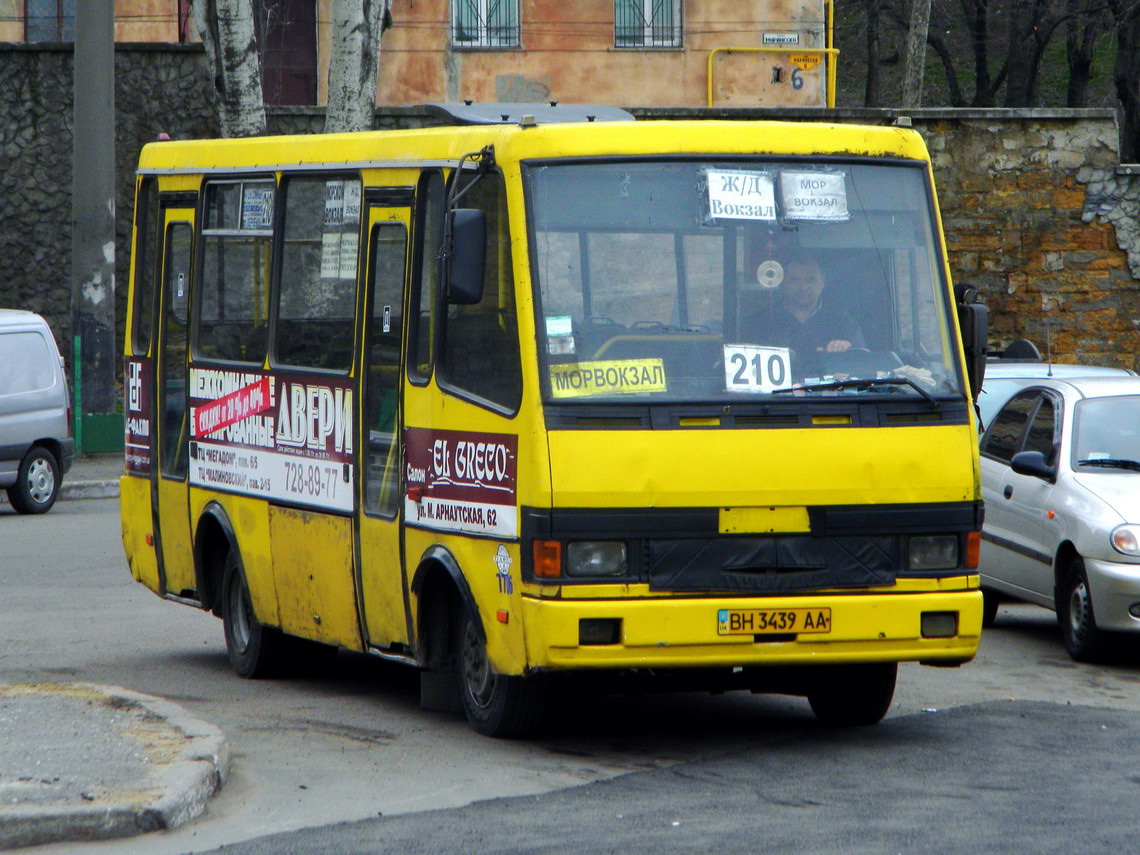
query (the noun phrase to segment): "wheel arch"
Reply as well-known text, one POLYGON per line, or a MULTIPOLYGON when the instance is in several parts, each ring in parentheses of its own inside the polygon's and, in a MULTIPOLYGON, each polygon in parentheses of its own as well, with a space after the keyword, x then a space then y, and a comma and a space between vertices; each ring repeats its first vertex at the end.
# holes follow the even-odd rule
POLYGON ((1072 540, 1064 540, 1059 544, 1054 557, 1053 566, 1055 591, 1059 592, 1063 585, 1069 567, 1074 559, 1081 556, 1072 540))
MULTIPOLYGON (((417 658, 422 666, 429 669, 439 669, 448 666, 459 616, 464 608, 478 617, 479 611, 473 594, 454 555, 444 547, 436 545, 426 550, 420 560, 412 579, 411 590, 416 602, 416 642, 417 658)), ((480 632, 485 634, 481 617, 477 622, 480 632)))
POLYGON ((204 508, 197 524, 193 545, 195 572, 202 609, 208 610, 216 615, 220 615, 225 555, 232 550, 237 554, 239 563, 241 559, 235 531, 224 508, 215 501, 211 501, 204 508))

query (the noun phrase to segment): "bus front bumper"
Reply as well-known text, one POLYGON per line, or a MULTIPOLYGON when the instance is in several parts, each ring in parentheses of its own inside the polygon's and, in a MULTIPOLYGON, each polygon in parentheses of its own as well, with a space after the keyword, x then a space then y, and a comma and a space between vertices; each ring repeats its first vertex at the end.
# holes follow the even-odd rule
POLYGON ((962 664, 975 657, 981 634, 982 596, 977 589, 915 593, 836 593, 797 597, 604 600, 563 600, 524 598, 528 667, 536 670, 724 667, 917 661, 940 665, 962 664), (803 625, 810 618, 807 632, 779 631, 803 625))

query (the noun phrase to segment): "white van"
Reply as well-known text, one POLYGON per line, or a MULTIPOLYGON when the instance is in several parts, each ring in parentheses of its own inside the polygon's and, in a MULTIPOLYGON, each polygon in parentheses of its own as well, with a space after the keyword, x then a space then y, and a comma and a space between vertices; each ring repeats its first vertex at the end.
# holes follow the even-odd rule
POLYGON ((74 441, 70 435, 69 395, 61 357, 49 326, 41 316, 27 311, 0 309, 0 487, 6 488, 8 500, 17 512, 30 514, 47 512, 57 500, 64 472, 70 469, 74 456, 74 441))

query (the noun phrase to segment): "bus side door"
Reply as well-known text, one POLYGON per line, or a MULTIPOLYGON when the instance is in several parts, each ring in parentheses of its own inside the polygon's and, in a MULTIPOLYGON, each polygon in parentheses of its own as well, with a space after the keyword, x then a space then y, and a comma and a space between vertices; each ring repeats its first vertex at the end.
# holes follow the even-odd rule
POLYGON ((154 524, 163 594, 198 599, 192 554, 188 497, 188 349, 190 280, 195 210, 181 200, 178 206, 164 206, 162 219, 164 231, 161 275, 158 361, 153 399, 157 406, 157 465, 152 468, 154 507, 154 524))
POLYGON ((365 329, 358 399, 361 403, 360 462, 360 511, 357 515, 362 618, 370 645, 383 648, 406 644, 410 636, 405 570, 401 558, 401 389, 405 286, 412 189, 387 188, 368 206, 368 256, 364 305, 365 329))

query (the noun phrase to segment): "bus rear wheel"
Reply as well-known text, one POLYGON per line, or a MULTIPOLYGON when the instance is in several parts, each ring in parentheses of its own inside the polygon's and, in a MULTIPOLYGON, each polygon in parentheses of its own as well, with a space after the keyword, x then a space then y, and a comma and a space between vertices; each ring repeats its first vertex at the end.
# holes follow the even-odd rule
POLYGON ((459 670, 461 703, 469 725, 477 732, 489 736, 502 738, 523 736, 535 733, 542 721, 545 710, 545 691, 539 679, 503 675, 495 672, 487 655, 485 636, 477 618, 465 609, 458 628, 455 660, 459 670))
POLYGON ((870 664, 823 667, 814 687, 808 694, 808 701, 816 717, 825 724, 833 726, 855 726, 875 724, 885 716, 893 699, 897 675, 897 663, 877 663, 870 664))
POLYGON ((253 679, 275 676, 280 671, 284 641, 280 630, 261 625, 254 612, 245 577, 235 551, 231 549, 226 558, 223 577, 222 617, 228 658, 232 668, 241 677, 253 679))

